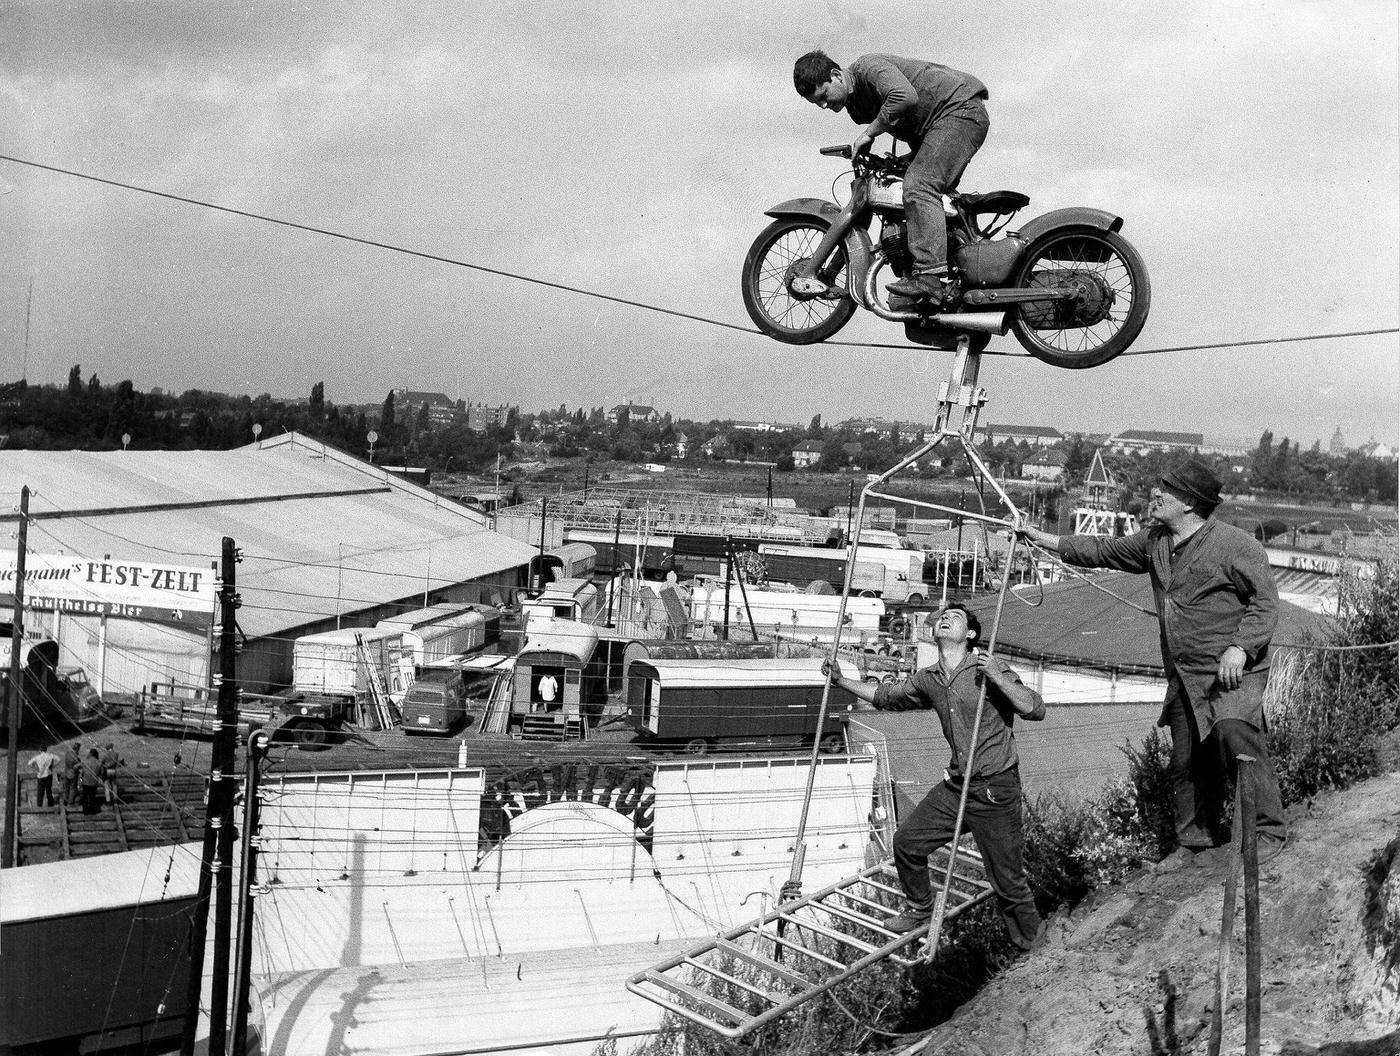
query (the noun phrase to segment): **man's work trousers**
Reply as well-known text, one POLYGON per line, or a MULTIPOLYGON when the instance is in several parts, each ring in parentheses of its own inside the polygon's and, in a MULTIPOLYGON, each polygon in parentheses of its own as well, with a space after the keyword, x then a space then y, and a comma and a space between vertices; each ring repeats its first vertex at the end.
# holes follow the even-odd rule
POLYGON ((903 193, 908 229, 908 241, 916 272, 945 271, 947 266, 947 230, 942 195, 955 189, 967 165, 987 137, 989 122, 985 107, 978 100, 932 122, 926 129, 909 164, 904 180, 903 193))
MULTIPOLYGON (((999 774, 974 780, 969 790, 963 830, 971 832, 984 859, 987 875, 1013 941, 1023 948, 1031 947, 1042 923, 1026 879, 1022 854, 1022 793, 1018 770, 1014 767, 999 774)), ((894 836, 894 862, 906 895, 915 906, 926 909, 935 903, 927 858, 952 839, 961 790, 945 780, 936 785, 900 825, 894 836)))
POLYGON ((1183 693, 1179 695, 1164 709, 1172 737, 1170 772, 1173 789, 1175 825, 1178 841, 1182 846, 1200 849, 1218 845, 1221 813, 1227 781, 1235 776, 1239 755, 1252 756, 1256 793, 1256 827, 1259 838, 1286 839, 1286 828, 1276 772, 1269 752, 1261 714, 1256 722, 1241 718, 1218 718, 1208 735, 1201 739, 1193 710, 1183 693))

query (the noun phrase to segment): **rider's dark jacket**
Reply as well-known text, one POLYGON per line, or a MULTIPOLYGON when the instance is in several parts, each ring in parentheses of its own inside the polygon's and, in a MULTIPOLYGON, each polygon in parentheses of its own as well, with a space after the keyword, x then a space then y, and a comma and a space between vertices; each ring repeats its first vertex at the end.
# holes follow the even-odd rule
POLYGON ((974 102, 988 100, 988 90, 981 81, 969 74, 935 63, 884 54, 870 54, 859 57, 847 67, 851 83, 846 109, 856 124, 869 124, 878 116, 891 126, 897 139, 917 145, 931 124, 941 118, 974 102))
POLYGON ((1184 697, 1193 710, 1201 738, 1206 736, 1220 718, 1236 718, 1262 729, 1262 704, 1269 666, 1269 645, 1278 621, 1278 592, 1264 547, 1247 532, 1210 518, 1178 548, 1173 548, 1170 530, 1159 526, 1120 539, 1075 535, 1061 537, 1060 554, 1068 565, 1114 569, 1150 575, 1160 627, 1161 650, 1170 685, 1159 725, 1167 725, 1172 704, 1184 697), (1232 645, 1244 650, 1248 661, 1239 688, 1228 690, 1216 680, 1220 656, 1232 645))
MULTIPOLYGON (((902 682, 877 686, 872 704, 878 709, 895 711, 931 709, 936 713, 953 754, 947 772, 954 782, 960 785, 984 676, 979 670, 975 655, 969 653, 950 678, 937 662, 902 682)), ((997 657, 988 660, 1004 678, 1009 688, 1004 690, 993 682, 987 685, 986 701, 978 733, 973 769, 974 781, 1010 771, 1019 764, 1012 728, 1018 712, 1009 699, 1014 696, 1020 706, 1028 710, 1021 718, 1041 721, 1046 711, 1041 695, 1022 684, 1016 673, 997 657)))

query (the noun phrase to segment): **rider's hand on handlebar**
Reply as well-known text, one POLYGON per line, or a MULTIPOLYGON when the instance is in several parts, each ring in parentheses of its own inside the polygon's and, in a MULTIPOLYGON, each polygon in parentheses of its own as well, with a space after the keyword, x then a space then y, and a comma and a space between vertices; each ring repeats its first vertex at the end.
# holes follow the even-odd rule
POLYGON ((852 142, 851 147, 851 157, 853 159, 861 154, 866 153, 873 144, 875 137, 869 134, 868 131, 863 130, 852 142))

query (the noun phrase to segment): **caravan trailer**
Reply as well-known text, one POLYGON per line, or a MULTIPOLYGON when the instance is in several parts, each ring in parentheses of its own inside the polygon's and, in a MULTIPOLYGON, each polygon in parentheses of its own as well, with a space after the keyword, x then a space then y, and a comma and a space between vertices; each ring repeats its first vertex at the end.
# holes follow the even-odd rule
MULTIPOLYGON (((826 642, 833 638, 842 603, 840 595, 821 595, 747 588, 744 592, 733 588, 729 593, 728 620, 731 630, 747 632, 750 618, 759 634, 771 640, 810 642, 826 642)), ((846 600, 842 638, 848 642, 877 635, 887 608, 880 598, 852 597, 846 600)), ((723 584, 701 584, 696 585, 691 595, 691 618, 697 625, 718 627, 725 622, 725 589, 723 584)))
POLYGON ((537 620, 530 629, 525 643, 516 658, 512 676, 509 725, 525 739, 586 739, 588 720, 600 716, 606 701, 606 666, 598 649, 598 631, 591 626, 570 620, 537 620))
MULTIPOLYGON (((817 735, 817 722, 826 682, 819 658, 705 660, 653 658, 635 660, 628 668, 626 697, 628 719, 644 739, 679 747, 700 756, 718 746, 733 751, 809 745, 817 735)), ((826 720, 820 731, 820 750, 837 753, 845 748, 845 714, 856 697, 835 685, 830 690, 826 720)), ((858 677, 853 667, 842 664, 847 677, 858 677)))
POLYGON ((587 542, 570 542, 531 558, 529 572, 530 582, 545 587, 552 583, 568 579, 586 579, 595 572, 597 564, 597 550, 587 542))
POLYGON ((522 603, 521 612, 524 628, 528 635, 536 624, 545 623, 551 620, 569 620, 590 624, 596 621, 602 610, 602 596, 597 586, 589 580, 575 578, 559 580, 549 585, 536 597, 522 603))
POLYGON ((479 607, 460 603, 441 603, 377 621, 376 628, 401 633, 405 647, 412 650, 415 667, 421 669, 435 662, 479 650, 487 644, 489 627, 493 619, 497 622, 496 637, 499 637, 499 615, 488 618, 479 607))

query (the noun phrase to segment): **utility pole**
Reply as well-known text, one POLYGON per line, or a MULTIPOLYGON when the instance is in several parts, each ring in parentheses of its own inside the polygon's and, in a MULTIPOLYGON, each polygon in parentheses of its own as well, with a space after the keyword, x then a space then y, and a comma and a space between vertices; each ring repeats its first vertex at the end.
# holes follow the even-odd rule
POLYGON ((0 850, 0 868, 9 868, 15 865, 14 857, 18 811, 18 746, 21 714, 24 702, 21 679, 21 655, 23 639, 23 612, 27 543, 28 508, 30 491, 27 485, 21 488, 14 588, 14 605, 11 624, 11 653, 8 678, 7 711, 7 746, 6 797, 3 830, 3 846, 0 850))
POLYGON ((231 935, 234 774, 239 692, 236 680, 237 627, 235 615, 241 600, 235 589, 235 565, 241 559, 231 538, 224 536, 218 585, 220 604, 218 628, 220 671, 213 681, 218 691, 217 718, 211 756, 211 769, 201 867, 190 941, 190 964, 180 1056, 193 1056, 198 1023, 211 890, 215 901, 214 943, 208 1052, 216 1056, 225 1052, 231 935))
POLYGON ((260 762, 267 752, 270 742, 267 734, 259 729, 250 734, 247 744, 244 802, 241 842, 239 893, 235 934, 237 943, 233 983, 232 1015, 233 1019, 231 1054, 240 1054, 246 1051, 250 968, 257 857, 260 847, 254 836, 259 824, 260 801, 259 796, 260 762))
POLYGON ((545 560, 547 509, 547 497, 542 496, 540 500, 541 510, 541 519, 539 548, 538 573, 536 586, 538 590, 543 590, 545 586, 545 560))

